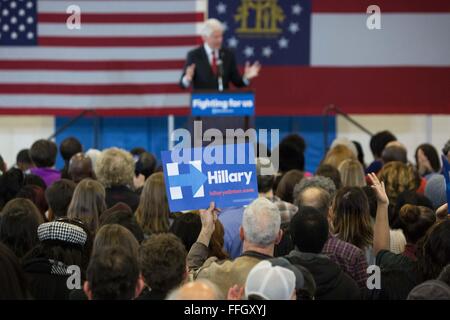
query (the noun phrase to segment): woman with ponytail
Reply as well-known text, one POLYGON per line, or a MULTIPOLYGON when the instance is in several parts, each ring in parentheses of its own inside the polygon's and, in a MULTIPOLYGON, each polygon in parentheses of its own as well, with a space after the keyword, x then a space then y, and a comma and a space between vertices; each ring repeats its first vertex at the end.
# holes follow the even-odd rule
POLYGON ((417 269, 419 262, 415 255, 420 256, 420 252, 423 247, 419 240, 425 236, 436 222, 436 217, 433 211, 429 208, 407 204, 400 209, 399 218, 399 225, 405 236, 407 243, 404 253, 398 254, 389 251, 390 241, 389 231, 388 212, 387 208, 389 203, 384 183, 379 181, 375 175, 371 174, 369 176, 373 184, 372 188, 374 189, 377 195, 378 203, 378 208, 375 221, 373 246, 376 259, 376 265, 380 267, 381 271, 380 280, 380 289, 368 290, 368 298, 375 299, 386 299, 391 300, 406 299, 408 294, 416 285, 420 283, 419 276, 417 269))

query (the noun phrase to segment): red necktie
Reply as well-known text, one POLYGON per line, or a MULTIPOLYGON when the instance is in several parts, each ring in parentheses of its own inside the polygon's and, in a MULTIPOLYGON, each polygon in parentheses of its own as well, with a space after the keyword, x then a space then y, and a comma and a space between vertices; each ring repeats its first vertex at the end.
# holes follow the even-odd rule
POLYGON ((214 75, 217 75, 217 61, 216 56, 214 51, 212 51, 212 61, 211 65, 212 71, 214 75))

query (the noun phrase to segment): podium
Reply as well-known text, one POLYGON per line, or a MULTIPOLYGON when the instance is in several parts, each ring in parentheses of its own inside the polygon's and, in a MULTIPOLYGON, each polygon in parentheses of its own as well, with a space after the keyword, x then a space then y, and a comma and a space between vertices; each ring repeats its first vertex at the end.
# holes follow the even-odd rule
MULTIPOLYGON (((188 120, 188 130, 190 131, 193 142, 199 145, 200 141, 194 141, 195 137, 203 137, 204 132, 209 129, 217 129, 221 132, 225 143, 227 135, 226 129, 242 129, 244 132, 251 128, 254 128, 255 100, 254 92, 250 91, 194 91, 191 95, 191 115, 188 120), (194 121, 201 121, 201 132, 194 132, 194 121)), ((204 142, 200 145, 207 145, 211 142, 204 142)))

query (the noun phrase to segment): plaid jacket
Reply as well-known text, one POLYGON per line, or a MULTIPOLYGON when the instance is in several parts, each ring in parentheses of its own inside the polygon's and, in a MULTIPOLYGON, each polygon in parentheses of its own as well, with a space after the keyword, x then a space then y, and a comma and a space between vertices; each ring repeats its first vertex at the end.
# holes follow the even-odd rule
POLYGON ((330 259, 339 265, 345 273, 355 280, 360 288, 366 288, 366 282, 368 277, 367 272, 368 264, 364 252, 357 247, 347 242, 340 240, 335 235, 330 235, 323 248, 322 253, 330 257, 330 259))

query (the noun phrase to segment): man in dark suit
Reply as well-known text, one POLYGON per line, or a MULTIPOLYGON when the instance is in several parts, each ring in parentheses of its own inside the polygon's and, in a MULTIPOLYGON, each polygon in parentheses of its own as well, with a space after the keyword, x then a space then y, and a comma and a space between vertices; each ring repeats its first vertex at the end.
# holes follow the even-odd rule
POLYGON ((192 83, 193 89, 219 90, 228 89, 230 81, 237 87, 243 87, 248 85, 250 80, 258 75, 261 65, 257 62, 251 65, 246 62, 244 74, 242 77, 238 70, 235 57, 232 51, 226 48, 222 48, 223 36, 224 29, 220 21, 213 19, 208 19, 204 24, 201 34, 204 44, 188 53, 186 62, 180 84, 184 88, 189 88, 192 83))

